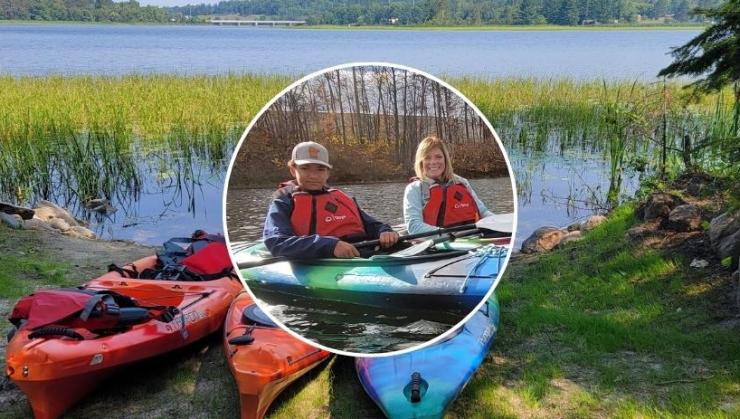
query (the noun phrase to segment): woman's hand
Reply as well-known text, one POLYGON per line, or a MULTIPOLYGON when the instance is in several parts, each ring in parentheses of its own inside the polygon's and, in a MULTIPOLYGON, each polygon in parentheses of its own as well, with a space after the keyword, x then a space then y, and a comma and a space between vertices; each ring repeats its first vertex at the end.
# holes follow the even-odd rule
POLYGON ((360 255, 359 251, 351 244, 347 242, 343 241, 338 241, 334 250, 334 256, 338 258, 348 258, 359 257, 360 255))
POLYGON ((379 237, 379 242, 382 248, 388 248, 392 246, 397 243, 399 237, 398 233, 394 232, 382 232, 379 237))

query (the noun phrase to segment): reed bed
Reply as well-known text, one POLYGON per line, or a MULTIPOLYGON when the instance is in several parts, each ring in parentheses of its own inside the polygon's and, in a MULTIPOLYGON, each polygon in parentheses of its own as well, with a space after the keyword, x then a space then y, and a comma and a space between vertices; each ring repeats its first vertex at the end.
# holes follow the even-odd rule
MULTIPOLYGON (((234 145, 252 117, 291 80, 283 76, 252 75, 192 76, 162 75, 129 75, 120 77, 94 76, 0 77, 0 170, 0 197, 22 203, 36 197, 47 198, 64 190, 65 201, 122 194, 135 195, 141 184, 141 165, 159 166, 177 156, 181 176, 190 177, 194 161, 207 162, 212 170, 224 170, 234 145)), ((507 147, 526 151, 603 153, 617 173, 636 156, 648 153, 642 160, 652 162, 658 140, 669 141, 668 148, 678 150, 687 134, 701 144, 695 163, 720 169, 728 167, 727 137, 731 136, 732 94, 724 93, 694 98, 678 84, 529 79, 500 79, 462 78, 450 80, 452 84, 475 103, 492 123, 507 147)), ((677 161, 675 154, 661 164, 677 161)))

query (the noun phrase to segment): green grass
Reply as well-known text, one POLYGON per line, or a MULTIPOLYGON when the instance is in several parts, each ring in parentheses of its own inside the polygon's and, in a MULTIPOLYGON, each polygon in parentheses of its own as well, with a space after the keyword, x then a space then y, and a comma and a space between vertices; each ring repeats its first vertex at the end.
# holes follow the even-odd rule
POLYGON ((688 262, 656 251, 637 248, 625 242, 624 233, 634 221, 633 208, 626 206, 620 208, 601 226, 581 241, 527 264, 512 263, 499 287, 503 323, 493 355, 480 371, 455 405, 453 412, 462 416, 464 407, 476 406, 473 416, 510 417, 515 415, 553 417, 636 417, 730 417, 739 413, 740 339, 735 329, 716 323, 709 297, 693 292, 694 273, 689 271, 688 262), (477 405, 484 396, 496 402, 477 405))
MULTIPOLYGON (((688 266, 689 261, 629 244, 623 236, 636 219, 630 205, 617 208, 605 223, 586 235, 585 239, 533 260, 519 260, 511 263, 498 289, 503 318, 494 348, 473 379, 453 405, 448 417, 500 418, 525 417, 736 417, 740 412, 740 338, 735 329, 716 321, 711 290, 688 266)), ((221 337, 216 335, 198 344, 127 369, 92 394, 70 412, 70 417, 89 417, 109 408, 131 417, 235 417, 239 409, 236 389, 222 354, 221 337)), ((287 390, 270 410, 270 417, 378 417, 380 413, 357 383, 352 359, 339 357, 323 364, 287 390)), ((34 286, 78 283, 66 276, 74 267, 61 262, 39 262, 56 257, 28 232, 15 232, 2 227, 2 272, 13 271, 17 277, 32 277, 34 286)), ((9 407, 0 417, 18 417, 30 414, 24 402, 9 407)), ((2 291, 3 299, 14 299, 21 290, 2 291)))
POLYGON ((24 231, 12 231, 4 225, 0 225, 0 276, 0 299, 16 299, 31 292, 40 286, 57 287, 64 287, 78 285, 81 280, 73 275, 74 265, 56 259, 43 249, 39 249, 40 243, 34 236, 34 232, 24 231))

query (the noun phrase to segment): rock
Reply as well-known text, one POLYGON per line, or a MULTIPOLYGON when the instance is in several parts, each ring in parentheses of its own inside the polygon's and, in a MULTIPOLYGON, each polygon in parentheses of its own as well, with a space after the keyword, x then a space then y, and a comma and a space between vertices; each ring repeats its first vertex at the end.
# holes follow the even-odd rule
POLYGON ((711 245, 717 252, 722 260, 727 257, 732 257, 732 263, 731 268, 738 269, 738 258, 740 255, 740 209, 732 213, 726 212, 710 221, 709 234, 711 245))
POLYGON ((576 231, 571 231, 564 235, 560 241, 557 246, 558 248, 566 244, 567 243, 581 240, 584 237, 582 232, 578 230, 574 230, 576 231))
POLYGON ((93 240, 97 238, 94 232, 93 232, 87 228, 80 226, 74 226, 65 231, 64 230, 64 234, 74 237, 78 238, 93 239, 93 240))
POLYGON ((23 225, 23 229, 34 230, 54 230, 54 228, 48 223, 38 218, 33 218, 28 220, 24 220, 23 225))
POLYGON ((708 266, 709 262, 703 259, 695 258, 694 258, 690 264, 690 267, 697 268, 703 268, 708 266))
POLYGON ((651 195, 646 202, 637 209, 637 213, 638 217, 646 221, 658 218, 664 218, 668 216, 673 208, 684 203, 680 197, 667 193, 659 192, 651 195))
POLYGON ((52 218, 58 218, 63 220, 70 226, 75 226, 79 225, 76 219, 66 210, 60 207, 55 204, 45 200, 42 200, 37 203, 37 206, 34 210, 37 217, 45 221, 51 221, 52 218))
POLYGON ((655 233, 658 229, 660 225, 660 220, 651 220, 637 225, 627 230, 626 234, 627 238, 632 240, 636 240, 651 234, 655 233))
POLYGON ((71 227, 66 221, 60 218, 51 218, 47 225, 49 225, 55 229, 59 230, 63 232, 70 229, 71 227))
POLYGON ((22 207, 2 202, 0 202, 0 211, 9 214, 17 214, 21 216, 21 218, 25 220, 33 218, 35 212, 31 209, 22 207))
POLYGON ((670 212, 665 223, 665 228, 677 231, 689 231, 698 230, 701 225, 701 211, 697 206, 689 204, 684 204, 676 207, 670 212))
POLYGON ((736 308, 740 313, 740 270, 736 270, 738 271, 735 271, 732 277, 734 283, 735 291, 735 296, 736 308))
POLYGON ((683 189, 689 194, 693 196, 701 196, 710 186, 716 179, 710 175, 703 173, 698 173, 694 172, 694 173, 685 174, 679 177, 676 181, 676 185, 682 185, 683 189))
POLYGON ((607 220, 607 217, 603 215, 592 215, 580 224, 580 231, 588 231, 593 229, 607 220))
POLYGON ((0 222, 5 224, 14 229, 18 229, 22 228, 22 219, 20 215, 16 214, 8 214, 4 212, 0 212, 0 222))
POLYGON ((534 231, 531 236, 524 241, 521 248, 521 253, 532 253, 549 251, 559 244, 566 232, 555 227, 549 226, 542 227, 534 231))

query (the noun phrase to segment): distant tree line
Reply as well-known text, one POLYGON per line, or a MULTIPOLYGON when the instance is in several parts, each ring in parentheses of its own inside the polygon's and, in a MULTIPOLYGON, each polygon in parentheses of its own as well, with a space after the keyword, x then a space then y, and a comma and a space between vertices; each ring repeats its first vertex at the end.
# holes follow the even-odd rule
POLYGON ((239 152, 233 174, 239 186, 274 185, 287 175, 286 164, 293 146, 300 141, 317 141, 327 146, 332 154, 333 180, 345 182, 375 180, 404 180, 413 174, 413 162, 417 144, 428 135, 435 135, 450 144, 456 172, 467 177, 504 176, 508 174, 503 155, 484 119, 462 98, 441 84, 422 75, 393 67, 366 66, 330 71, 308 80, 285 93, 262 114, 248 134, 245 144, 239 152))
POLYGON ((651 19, 667 18, 674 21, 685 22, 695 19, 690 12, 697 7, 710 7, 719 4, 722 0, 490 0, 486 1, 466 0, 347 0, 340 2, 329 0, 299 1, 295 0, 230 0, 212 4, 204 4, 170 8, 174 13, 198 15, 233 15, 259 17, 274 19, 306 20, 310 24, 352 24, 381 25, 392 23, 402 25, 463 25, 496 24, 514 25, 519 24, 545 24, 568 25, 595 23, 634 22, 640 17, 651 19))
POLYGON ((113 22, 166 22, 170 20, 170 15, 166 9, 152 6, 141 7, 137 1, 133 0, 122 2, 115 2, 111 0, 0 0, 0 19, 55 21, 113 22))
POLYGON ((686 22, 698 19, 690 13, 696 7, 714 7, 722 0, 490 0, 486 1, 466 0, 346 0, 339 2, 332 0, 230 0, 212 4, 201 4, 167 8, 150 6, 142 7, 134 0, 115 2, 111 0, 0 0, 0 19, 89 21, 106 22, 165 22, 173 20, 191 22, 203 21, 200 17, 216 15, 235 15, 263 19, 279 19, 306 20, 308 24, 413 25, 545 24, 570 25, 595 23, 634 22, 640 17, 650 19, 667 18, 671 21, 686 22))

